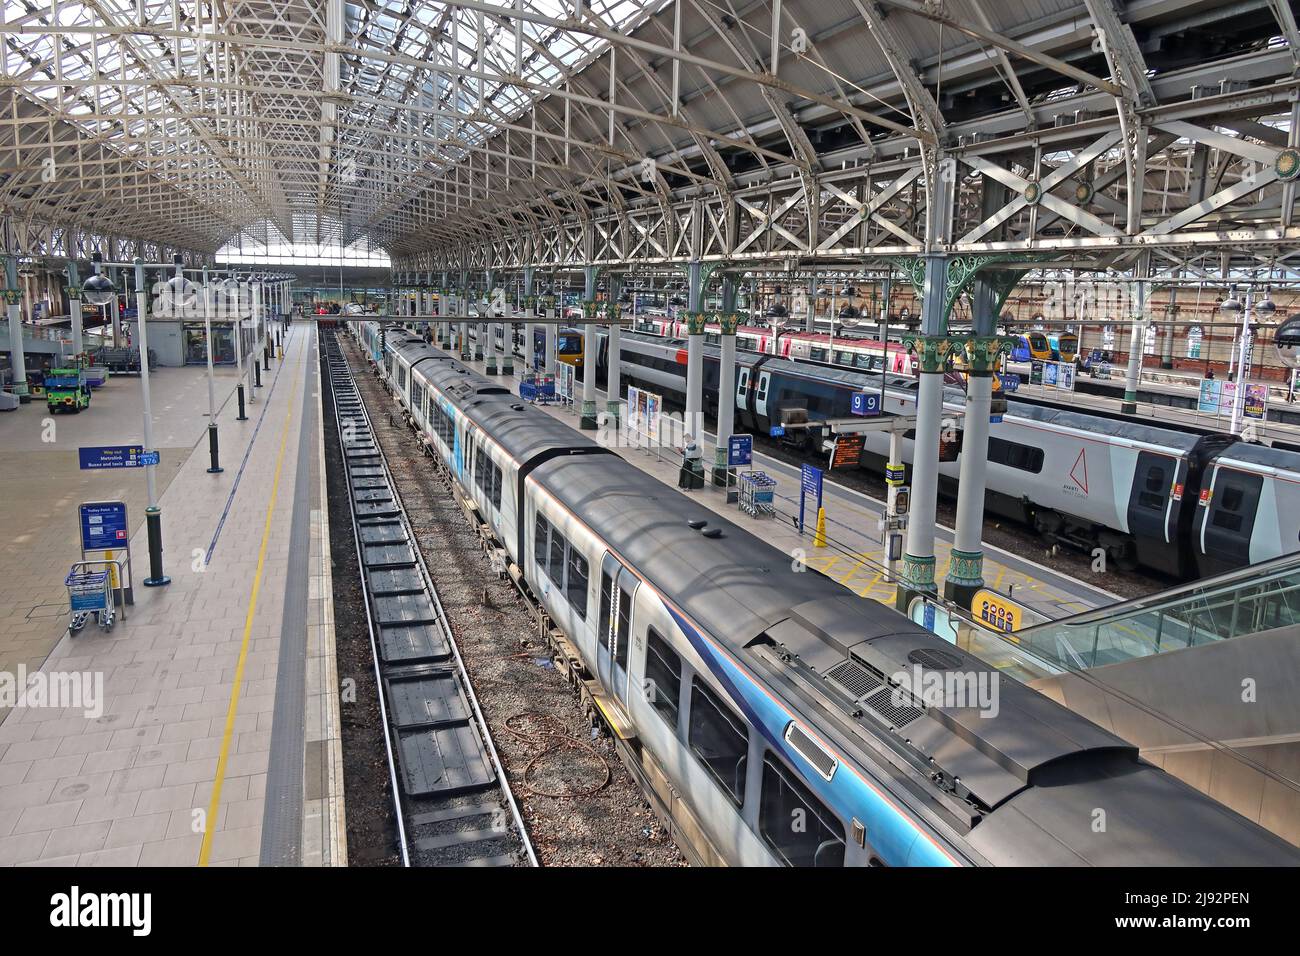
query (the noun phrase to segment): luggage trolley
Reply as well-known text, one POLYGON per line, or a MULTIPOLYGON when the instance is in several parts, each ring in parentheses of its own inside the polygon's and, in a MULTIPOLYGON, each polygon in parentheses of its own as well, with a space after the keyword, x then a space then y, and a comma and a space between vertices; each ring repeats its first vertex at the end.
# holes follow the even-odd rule
POLYGON ((115 622, 115 606, 111 578, 108 570, 92 570, 87 566, 103 562, 78 562, 73 564, 64 581, 69 593, 70 617, 69 630, 74 633, 83 629, 90 614, 94 614, 100 627, 106 632, 111 631, 115 622))
POLYGON ((771 517, 775 515, 774 499, 777 481, 762 471, 752 471, 739 474, 740 487, 739 505, 741 510, 754 517, 771 517))

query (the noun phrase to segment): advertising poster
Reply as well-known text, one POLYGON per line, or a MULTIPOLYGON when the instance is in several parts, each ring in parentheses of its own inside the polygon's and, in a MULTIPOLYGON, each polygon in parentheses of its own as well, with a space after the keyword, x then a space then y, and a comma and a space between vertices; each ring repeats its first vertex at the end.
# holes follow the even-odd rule
POLYGON ((626 425, 632 433, 639 433, 641 430, 640 419, 640 410, 638 404, 639 389, 632 386, 628 386, 627 391, 627 402, 626 425))
POLYGON ((1221 387, 1220 402, 1220 413, 1226 415, 1231 415, 1236 398, 1236 394, 1238 386, 1236 382, 1223 382, 1221 387))
POLYGON ((1220 399, 1222 382, 1216 379, 1204 379, 1200 384, 1200 392, 1197 410, 1202 413, 1218 414, 1220 405, 1220 399))
POLYGON ((1075 373, 1075 367, 1072 363, 1062 362, 1059 365, 1058 387, 1062 389, 1073 391, 1074 387, 1075 373))
POLYGON ((1030 385, 1042 385, 1044 381, 1044 363, 1037 361, 1031 362, 1030 385))
POLYGON ((1059 363, 1053 362, 1047 362, 1043 364, 1043 379, 1042 384, 1046 387, 1050 387, 1054 388, 1059 387, 1059 363))
POLYGON ((1261 384, 1246 384, 1245 389, 1243 408, 1243 417, 1257 420, 1264 420, 1268 397, 1268 386, 1261 384))

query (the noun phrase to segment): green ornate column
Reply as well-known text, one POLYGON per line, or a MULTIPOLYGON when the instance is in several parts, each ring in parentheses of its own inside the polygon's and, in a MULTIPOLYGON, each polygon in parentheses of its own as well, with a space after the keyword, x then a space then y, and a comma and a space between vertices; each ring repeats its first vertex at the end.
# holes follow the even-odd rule
MULTIPOLYGON (((956 340, 957 348, 964 348, 967 373, 967 396, 964 422, 955 531, 948 574, 944 584, 945 597, 967 608, 971 607, 972 598, 984 584, 982 572, 983 563, 982 532, 986 488, 993 374, 1003 353, 1012 350, 1014 338, 975 334, 964 341, 956 340)), ((993 324, 991 316, 977 316, 977 329, 993 324)), ((977 307, 981 312, 992 302, 990 297, 977 307)))
POLYGON ((30 397, 26 371, 21 306, 23 295, 22 290, 17 287, 17 272, 15 260, 6 257, 5 264, 8 287, 3 290, 8 313, 10 338, 11 366, 13 374, 13 391, 21 403, 30 403, 30 397))
MULTIPOLYGON (((609 345, 607 363, 606 408, 609 422, 617 432, 621 418, 621 369, 620 365, 621 343, 621 326, 610 324, 607 331, 609 345)), ((622 315, 622 306, 616 301, 612 301, 612 289, 611 300, 606 307, 606 316, 614 323, 620 322, 622 315)))
MULTIPOLYGON (((584 320, 583 351, 583 394, 580 418, 580 429, 585 430, 596 430, 598 426, 598 419, 595 396, 597 345, 595 333, 598 304, 594 299, 587 299, 582 304, 584 320)), ((595 281, 593 276, 589 286, 595 281)))
POLYGON ((736 386, 735 382, 736 364, 736 334, 740 321, 739 315, 732 311, 724 313, 713 313, 712 320, 720 326, 720 359, 717 424, 716 429, 717 438, 713 474, 714 485, 731 489, 731 468, 728 462, 728 445, 734 429, 736 386))

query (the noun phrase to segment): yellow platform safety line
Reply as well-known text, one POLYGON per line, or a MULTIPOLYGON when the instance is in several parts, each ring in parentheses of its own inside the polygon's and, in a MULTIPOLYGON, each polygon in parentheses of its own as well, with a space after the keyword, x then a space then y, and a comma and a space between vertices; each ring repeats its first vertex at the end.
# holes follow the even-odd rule
POLYGON ((303 362, 295 366, 294 378, 288 399, 271 492, 266 512, 256 568, 243 633, 240 651, 234 677, 214 782, 205 824, 198 864, 202 868, 209 864, 220 801, 246 665, 255 615, 262 582, 274 511, 277 500, 292 415, 293 403, 303 362))

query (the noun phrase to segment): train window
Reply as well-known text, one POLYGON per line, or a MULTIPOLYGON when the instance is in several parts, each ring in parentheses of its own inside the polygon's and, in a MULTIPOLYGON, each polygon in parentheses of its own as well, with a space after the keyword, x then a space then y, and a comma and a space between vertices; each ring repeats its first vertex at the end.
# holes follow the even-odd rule
POLYGON ((567 541, 557 529, 552 527, 551 531, 548 575, 553 583, 559 587, 563 587, 567 541))
POLYGON ((769 754, 764 759, 762 790, 759 812, 759 830, 765 841, 787 865, 798 867, 843 867, 846 847, 842 827, 820 800, 812 794, 802 782, 769 754))
POLYGON ((677 725, 679 708, 681 661, 680 657, 654 629, 650 627, 648 634, 645 673, 645 688, 647 701, 674 729, 677 725))
POLYGON ((502 485, 502 472, 499 466, 493 464, 492 468, 493 478, 491 496, 492 506, 499 511, 501 507, 502 485))
POLYGON ((738 805, 743 804, 748 750, 748 738, 744 723, 732 714, 696 676, 692 683, 688 738, 689 746, 710 773, 738 805))
POLYGON ((1044 460, 1043 449, 1029 446, 990 436, 988 448, 988 461, 1009 467, 1034 473, 1041 472, 1044 460))
POLYGON ((1164 467, 1153 466, 1148 469, 1143 490, 1139 492, 1138 499, 1139 505, 1152 510, 1163 511, 1165 507, 1166 475, 1164 467))
POLYGON ((765 400, 767 395, 768 379, 767 375, 760 375, 757 397, 760 400, 765 400))
POLYGON ((712 345, 720 345, 720 334, 716 333, 710 333, 706 332, 705 337, 705 343, 712 345))
POLYGON ((1231 484, 1225 484, 1217 502, 1212 520, 1213 525, 1231 531, 1240 531, 1243 523, 1243 517, 1241 511, 1244 499, 1244 491, 1242 487, 1231 484))
POLYGON ((875 366, 874 357, 866 353, 856 353, 854 363, 856 368, 867 370, 873 370, 875 366))
POLYGON ((581 619, 585 620, 588 600, 588 563, 585 557, 577 550, 576 546, 570 546, 568 560, 567 584, 566 589, 567 600, 581 619))
POLYGON ((614 663, 626 674, 628 659, 628 650, 631 638, 632 591, 620 587, 618 594, 618 620, 617 624, 619 639, 615 647, 614 663))
POLYGON ((539 513, 536 518, 534 554, 539 570, 546 571, 549 552, 548 547, 548 541, 550 530, 549 522, 539 513))
POLYGON ((815 361, 824 362, 828 361, 828 352, 827 348, 813 347, 810 350, 810 358, 815 361))
POLYGON ((854 363, 854 354, 846 350, 835 350, 835 363, 852 367, 854 363))
POLYGON ((609 573, 602 573, 601 585, 600 612, 598 636, 602 642, 606 640, 609 630, 612 607, 613 579, 609 573))

